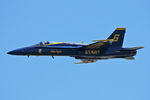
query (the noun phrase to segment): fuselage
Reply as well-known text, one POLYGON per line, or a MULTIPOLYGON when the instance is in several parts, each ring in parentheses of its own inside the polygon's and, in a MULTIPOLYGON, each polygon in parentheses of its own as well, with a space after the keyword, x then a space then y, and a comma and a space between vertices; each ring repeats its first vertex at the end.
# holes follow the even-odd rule
POLYGON ((85 58, 83 57, 90 59, 100 59, 104 58, 102 59, 109 58, 117 58, 121 57, 119 58, 125 57, 132 56, 136 55, 136 51, 116 51, 124 48, 118 47, 113 47, 97 49, 83 49, 82 47, 86 46, 86 44, 78 44, 62 43, 55 43, 53 44, 47 44, 41 45, 39 44, 23 48, 18 49, 8 52, 8 54, 16 55, 31 56, 69 56, 76 57, 80 59, 81 58, 85 58))
POLYGON ((137 47, 127 48, 123 48, 123 43, 126 30, 126 28, 116 28, 116 29, 107 39, 103 40, 95 40, 95 42, 90 44, 76 43, 65 43, 67 42, 55 43, 45 42, 44 45, 41 41, 39 44, 15 50, 8 52, 8 54, 16 55, 31 56, 51 56, 54 58, 53 56, 68 56, 76 58, 74 59, 79 59, 83 61, 75 64, 86 63, 92 63, 97 61, 98 60, 108 59, 117 58, 121 58, 129 60, 133 60, 136 59, 132 56, 135 56, 137 52, 137 50, 144 48, 145 47, 137 47))

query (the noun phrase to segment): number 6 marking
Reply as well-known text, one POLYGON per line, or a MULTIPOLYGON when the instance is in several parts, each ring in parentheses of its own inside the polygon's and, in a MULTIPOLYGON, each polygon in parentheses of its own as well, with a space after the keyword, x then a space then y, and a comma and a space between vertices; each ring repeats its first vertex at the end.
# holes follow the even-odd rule
POLYGON ((114 38, 113 39, 114 42, 117 42, 119 39, 120 34, 115 34, 114 38))

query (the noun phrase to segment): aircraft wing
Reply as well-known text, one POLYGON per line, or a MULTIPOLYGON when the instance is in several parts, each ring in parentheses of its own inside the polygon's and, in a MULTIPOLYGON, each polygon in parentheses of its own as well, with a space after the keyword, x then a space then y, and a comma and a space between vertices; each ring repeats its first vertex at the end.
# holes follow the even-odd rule
POLYGON ((94 41, 98 41, 98 42, 84 46, 85 47, 81 47, 81 48, 88 49, 98 49, 104 47, 108 47, 112 44, 113 40, 114 39, 108 39, 104 40, 92 40, 94 41))

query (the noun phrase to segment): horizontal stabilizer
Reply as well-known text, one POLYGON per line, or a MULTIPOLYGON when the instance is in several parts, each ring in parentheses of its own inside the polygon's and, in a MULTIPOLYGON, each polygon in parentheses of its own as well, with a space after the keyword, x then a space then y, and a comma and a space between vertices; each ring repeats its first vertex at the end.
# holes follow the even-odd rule
POLYGON ((135 60, 135 58, 133 57, 126 57, 123 59, 130 60, 135 60))
POLYGON ((129 49, 133 50, 138 50, 143 48, 145 47, 136 47, 132 48, 129 49))
POLYGON ((145 47, 135 47, 131 48, 124 48, 122 49, 117 51, 117 52, 124 51, 129 51, 138 50, 143 48, 145 47))

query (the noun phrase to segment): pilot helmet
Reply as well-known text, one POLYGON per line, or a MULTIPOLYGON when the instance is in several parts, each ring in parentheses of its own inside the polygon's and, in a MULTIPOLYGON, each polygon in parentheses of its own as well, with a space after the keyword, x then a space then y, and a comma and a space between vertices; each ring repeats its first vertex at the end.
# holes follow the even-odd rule
POLYGON ((40 42, 40 45, 43 45, 43 42, 40 42))
POLYGON ((46 44, 50 44, 50 42, 48 41, 43 42, 46 44))

